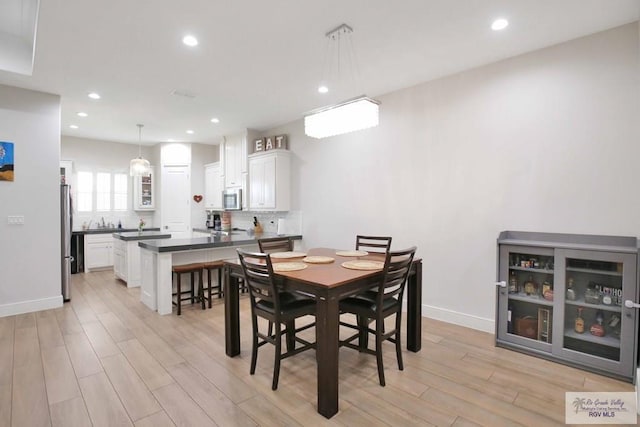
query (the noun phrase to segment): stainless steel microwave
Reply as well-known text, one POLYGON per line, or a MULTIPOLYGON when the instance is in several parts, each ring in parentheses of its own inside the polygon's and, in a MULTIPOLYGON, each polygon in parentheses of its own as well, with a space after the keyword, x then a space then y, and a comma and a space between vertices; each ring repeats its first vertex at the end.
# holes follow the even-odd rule
POLYGON ((227 189, 223 191, 222 196, 223 202, 223 206, 224 210, 242 210, 242 189, 238 188, 236 189, 227 189))

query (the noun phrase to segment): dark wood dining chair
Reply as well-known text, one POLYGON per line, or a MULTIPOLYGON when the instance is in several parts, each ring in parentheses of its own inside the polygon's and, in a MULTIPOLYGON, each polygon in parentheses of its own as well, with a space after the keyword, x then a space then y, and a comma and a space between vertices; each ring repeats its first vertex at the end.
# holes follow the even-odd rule
POLYGON ((315 321, 296 329, 294 320, 307 315, 315 315, 316 309, 315 299, 305 297, 301 294, 279 291, 274 284, 272 263, 269 254, 245 252, 241 249, 237 249, 240 262, 243 270, 245 282, 249 290, 253 333, 252 338, 252 350, 250 374, 255 374, 258 348, 267 343, 275 345, 275 352, 272 390, 277 390, 281 360, 310 349, 315 348, 316 344, 300 338, 295 334, 315 326, 315 321), (287 333, 294 341, 292 348, 283 353, 281 345, 283 332, 287 333), (265 319, 270 323, 267 333, 261 332, 258 326, 258 317, 265 319), (295 349, 295 342, 301 343, 302 345, 295 349), (272 332, 272 324, 275 325, 275 332, 272 332), (285 329, 281 329, 284 323, 285 329))
POLYGON ((370 253, 385 253, 389 251, 391 246, 392 237, 372 236, 356 235, 356 250, 364 250, 370 253))
POLYGON ((339 324, 359 331, 356 334, 340 342, 340 346, 345 346, 363 352, 375 355, 377 359, 377 365, 380 385, 385 387, 385 382, 382 351, 382 343, 387 340, 395 344, 398 366, 399 370, 403 370, 400 335, 401 326, 402 300, 407 279, 416 250, 415 246, 408 249, 387 252, 383 272, 383 279, 375 293, 366 293, 340 301, 340 313, 351 313, 357 317, 357 326, 344 322, 339 324), (357 345, 352 342, 364 336, 369 333, 375 334, 375 351, 362 346, 363 340, 357 345), (391 330, 385 332, 384 319, 395 314, 395 327, 391 330), (375 321, 375 330, 369 327, 369 320, 375 321))
POLYGON ((293 251, 294 246, 293 241, 290 237, 276 237, 272 238, 259 239, 258 242, 260 252, 265 253, 284 252, 289 251, 293 251))

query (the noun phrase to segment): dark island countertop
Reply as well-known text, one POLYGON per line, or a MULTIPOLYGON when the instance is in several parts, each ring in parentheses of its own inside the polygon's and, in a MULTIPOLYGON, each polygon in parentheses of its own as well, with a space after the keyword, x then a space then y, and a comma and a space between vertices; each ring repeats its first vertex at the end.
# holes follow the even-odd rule
POLYGON ((289 237, 295 240, 301 240, 303 235, 278 235, 274 233, 264 233, 258 236, 249 233, 245 231, 233 231, 227 234, 223 233, 216 233, 207 237, 198 237, 179 239, 169 239, 147 240, 140 241, 138 245, 142 248, 159 253, 172 252, 229 247, 256 244, 258 240, 263 238, 284 237, 289 237))
POLYGON ((135 231, 121 232, 113 233, 113 237, 120 240, 127 241, 135 241, 153 239, 171 239, 171 234, 158 231, 145 230, 141 232, 135 231))
MULTIPOLYGON (((72 235, 100 234, 108 234, 126 232, 137 232, 137 228, 120 228, 122 229, 114 228, 91 228, 93 229, 82 230, 78 230, 72 231, 72 235)), ((160 228, 145 228, 144 231, 160 231, 160 228)))

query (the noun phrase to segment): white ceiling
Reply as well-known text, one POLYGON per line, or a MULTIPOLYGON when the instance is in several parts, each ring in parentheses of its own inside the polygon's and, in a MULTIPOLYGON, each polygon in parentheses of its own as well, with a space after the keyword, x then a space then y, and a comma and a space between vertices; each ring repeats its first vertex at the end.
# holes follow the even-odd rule
MULTIPOLYGON (((301 118, 307 111, 364 93, 373 97, 439 77, 638 20, 639 0, 313 0, 181 0, 47 0, 40 3, 34 66, 31 77, 0 70, 0 83, 62 95, 62 128, 65 135, 113 141, 138 143, 137 123, 144 123, 143 142, 156 143, 169 139, 217 144, 221 137, 248 128, 263 130, 301 118), (322 95, 315 91, 323 75, 327 39, 323 34, 344 22, 354 28, 353 40, 360 77, 357 87, 343 93, 322 95), (493 32, 489 27, 495 17, 506 17, 511 25, 503 32, 493 32), (187 32, 197 36, 201 44, 189 49, 180 41, 187 32), (193 93, 193 99, 170 94, 175 90, 193 93), (101 100, 93 101, 86 97, 93 90, 103 95, 101 100), (80 110, 89 114, 85 119, 75 116, 80 110), (210 118, 219 117, 220 124, 211 124, 210 118), (71 130, 69 124, 77 124, 79 129, 71 130), (196 131, 187 136, 186 128, 196 131)), ((27 0, 1 0, 0 5, 16 2, 22 4, 27 0)), ((13 28, 0 17, 0 29, 13 28)))

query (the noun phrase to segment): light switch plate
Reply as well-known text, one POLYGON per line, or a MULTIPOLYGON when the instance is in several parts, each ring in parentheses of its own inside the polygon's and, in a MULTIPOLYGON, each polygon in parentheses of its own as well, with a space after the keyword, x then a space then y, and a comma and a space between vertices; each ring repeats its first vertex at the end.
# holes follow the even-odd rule
POLYGON ((24 225, 24 216, 22 215, 14 215, 12 216, 8 216, 8 224, 11 225, 24 225))

